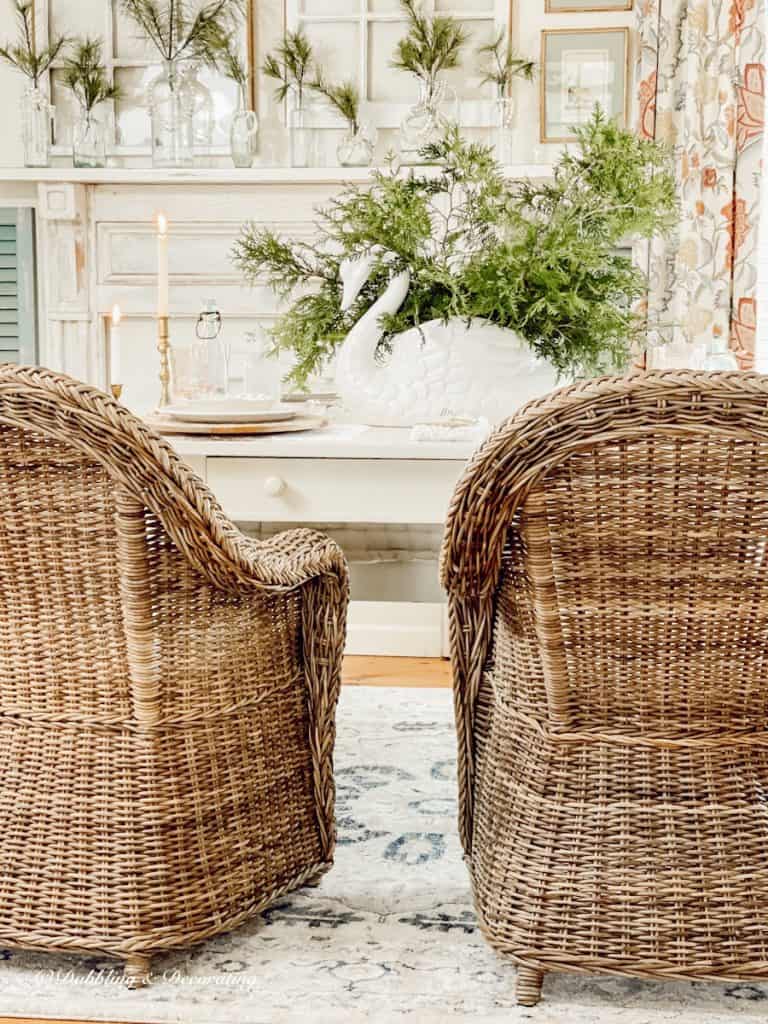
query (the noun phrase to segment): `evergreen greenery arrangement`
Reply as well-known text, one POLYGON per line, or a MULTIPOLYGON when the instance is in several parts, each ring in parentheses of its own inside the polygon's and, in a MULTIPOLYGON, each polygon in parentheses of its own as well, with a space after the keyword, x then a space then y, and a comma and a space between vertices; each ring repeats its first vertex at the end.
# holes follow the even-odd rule
POLYGON ((400 311, 382 319, 382 349, 387 350, 396 334, 434 318, 483 318, 517 332, 564 377, 590 375, 623 365, 643 325, 631 308, 648 284, 643 273, 615 249, 629 236, 650 236, 673 225, 676 206, 675 187, 668 150, 619 127, 597 109, 589 123, 577 130, 578 146, 561 157, 549 182, 518 182, 506 180, 489 147, 464 141, 455 126, 423 155, 441 166, 435 174, 399 174, 393 168, 375 173, 372 185, 348 186, 329 207, 319 212, 321 233, 317 242, 291 242, 253 224, 244 226, 232 256, 247 280, 266 279, 279 296, 293 301, 272 330, 275 346, 293 351, 296 361, 290 379, 300 387, 320 368, 356 322, 385 289, 392 275, 408 267, 412 284, 400 311), (352 308, 340 310, 342 260, 373 252, 379 254, 373 271, 352 308))
POLYGON ((189 59, 199 61, 211 67, 219 67, 228 49, 228 41, 234 23, 243 10, 243 0, 205 0, 196 2, 188 0, 121 0, 122 9, 139 27, 156 48, 164 60, 172 61, 189 59))
POLYGON ((313 63, 313 54, 311 44, 302 28, 294 32, 287 32, 275 53, 266 55, 262 69, 264 74, 278 83, 275 90, 275 96, 281 103, 292 89, 295 93, 297 105, 302 107, 305 89, 309 85, 313 63))
POLYGON ((536 68, 536 63, 518 55, 504 38, 504 33, 501 29, 498 34, 491 43, 479 48, 477 52, 483 61, 481 69, 481 85, 493 84, 499 97, 506 96, 514 79, 518 77, 528 81, 532 81, 536 68))
POLYGON ((401 0, 401 6, 408 19, 408 34, 398 42, 391 64, 393 68, 411 73, 430 87, 441 72, 458 66, 462 48, 466 44, 468 36, 461 24, 453 18, 443 15, 428 16, 422 13, 415 0, 401 0))
POLYGON ((76 42, 74 52, 66 59, 64 71, 65 82, 85 111, 90 114, 97 105, 103 102, 120 98, 120 88, 109 81, 102 59, 102 45, 100 40, 87 37, 76 42))
POLYGON ((0 46, 0 59, 14 67, 30 79, 34 87, 38 87, 41 78, 60 54, 68 42, 67 37, 63 35, 51 36, 47 46, 40 50, 36 46, 34 30, 34 9, 33 0, 16 0, 14 8, 18 24, 18 40, 14 43, 9 41, 0 46))

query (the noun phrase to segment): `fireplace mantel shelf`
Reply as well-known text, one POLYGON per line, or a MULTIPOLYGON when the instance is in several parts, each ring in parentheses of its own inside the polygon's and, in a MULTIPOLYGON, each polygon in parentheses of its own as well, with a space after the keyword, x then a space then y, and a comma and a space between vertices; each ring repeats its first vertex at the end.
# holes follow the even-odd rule
MULTIPOLYGON (((351 182, 364 182, 370 178, 371 168, 322 167, 318 168, 262 167, 249 169, 217 168, 174 169, 162 170, 146 167, 75 168, 63 166, 44 168, 0 167, 0 182, 61 183, 74 183, 88 185, 155 185, 159 186, 210 185, 330 185, 351 182)), ((552 166, 544 164, 519 164, 506 167, 506 173, 512 179, 526 178, 541 179, 552 175, 552 166)))

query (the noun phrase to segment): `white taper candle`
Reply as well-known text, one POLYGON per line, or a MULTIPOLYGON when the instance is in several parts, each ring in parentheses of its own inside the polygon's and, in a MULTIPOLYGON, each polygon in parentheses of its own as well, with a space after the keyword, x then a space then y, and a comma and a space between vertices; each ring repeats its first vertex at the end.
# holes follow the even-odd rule
POLYGON ((157 301, 157 317, 168 317, 169 299, 168 260, 168 246, 167 219, 163 213, 159 213, 157 217, 158 294, 157 301))

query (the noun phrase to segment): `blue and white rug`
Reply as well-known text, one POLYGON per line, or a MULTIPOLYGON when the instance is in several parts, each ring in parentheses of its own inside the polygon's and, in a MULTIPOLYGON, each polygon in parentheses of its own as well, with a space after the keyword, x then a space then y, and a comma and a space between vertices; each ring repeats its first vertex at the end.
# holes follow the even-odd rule
POLYGON ((450 693, 446 690, 345 688, 339 710, 337 758, 339 841, 335 866, 319 887, 290 895, 258 920, 195 949, 156 961, 151 988, 126 991, 113 961, 0 950, 0 1014, 95 1020, 197 1024, 353 1024, 371 1021, 434 1024, 448 1020, 548 1024, 722 1024, 768 1016, 768 986, 666 983, 594 977, 548 976, 538 1008, 518 1008, 514 1001, 515 969, 492 953, 475 926, 467 876, 456 831, 454 731, 450 693))

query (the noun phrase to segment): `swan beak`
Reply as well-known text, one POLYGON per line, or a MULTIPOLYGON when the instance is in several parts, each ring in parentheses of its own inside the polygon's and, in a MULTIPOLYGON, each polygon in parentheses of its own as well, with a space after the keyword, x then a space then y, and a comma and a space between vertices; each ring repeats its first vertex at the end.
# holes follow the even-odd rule
POLYGON ((344 280, 343 285, 341 303, 341 309, 344 313, 351 308, 360 291, 360 286, 353 288, 352 283, 348 280, 344 280))

